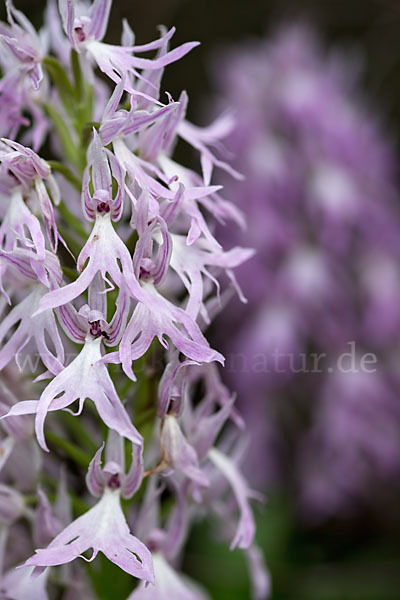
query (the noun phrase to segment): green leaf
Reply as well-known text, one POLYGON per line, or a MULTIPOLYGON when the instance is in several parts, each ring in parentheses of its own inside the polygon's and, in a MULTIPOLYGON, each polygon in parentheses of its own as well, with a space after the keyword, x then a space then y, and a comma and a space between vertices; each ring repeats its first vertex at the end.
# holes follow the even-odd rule
POLYGON ((80 169, 82 168, 82 162, 79 150, 73 140, 68 126, 56 108, 50 103, 46 103, 44 106, 47 113, 54 125, 65 155, 68 161, 76 166, 80 169))
POLYGON ((80 101, 84 98, 84 89, 83 82, 82 73, 80 65, 79 56, 75 49, 71 49, 71 62, 74 79, 75 86, 74 95, 77 100, 80 101))
POLYGON ((57 59, 48 55, 42 61, 53 81, 57 89, 61 101, 65 109, 70 116, 73 116, 74 106, 73 100, 74 96, 74 90, 63 67, 57 59))
POLYGON ((52 445, 57 447, 62 450, 80 466, 86 469, 88 468, 91 458, 79 448, 72 443, 62 438, 56 434, 49 430, 45 433, 48 440, 52 445))
POLYGON ((63 273, 70 281, 71 282, 75 281, 78 277, 79 273, 77 271, 66 266, 62 266, 62 271, 63 273))
POLYGON ((88 234, 78 217, 75 216, 67 207, 64 200, 57 207, 60 213, 65 221, 75 232, 77 234, 86 241, 88 234))
POLYGON ((88 431, 81 419, 78 419, 69 413, 64 411, 60 411, 59 417, 63 424, 67 429, 81 449, 85 448, 89 454, 94 454, 98 449, 98 445, 88 431))
POLYGON ((82 185, 81 180, 64 164, 57 161, 48 160, 47 162, 51 168, 51 169, 60 173, 79 191, 81 191, 82 185))
POLYGON ((59 225, 58 230, 62 237, 68 248, 69 253, 72 253, 72 256, 76 263, 76 258, 79 254, 81 250, 81 245, 73 236, 68 229, 59 225))
POLYGON ((100 122, 88 121, 87 121, 83 127, 81 133, 81 142, 83 147, 87 147, 91 138, 93 128, 97 129, 98 130, 100 128, 101 124, 100 122))

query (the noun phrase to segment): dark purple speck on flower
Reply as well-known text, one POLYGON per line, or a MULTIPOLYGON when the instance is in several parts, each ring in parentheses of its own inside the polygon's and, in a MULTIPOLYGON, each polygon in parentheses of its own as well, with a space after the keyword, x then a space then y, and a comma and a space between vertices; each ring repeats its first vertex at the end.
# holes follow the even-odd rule
POLYGON ((110 207, 108 203, 104 202, 100 202, 97 207, 97 212, 100 213, 109 213, 110 211, 110 207))
POLYGON ((119 489, 121 486, 120 478, 118 474, 113 474, 108 481, 108 487, 111 489, 119 489))
POLYGON ((79 42, 81 42, 85 41, 86 37, 84 31, 82 27, 75 27, 75 33, 79 42))
POLYGON ((99 321, 94 321, 94 322, 90 324, 90 328, 89 330, 91 335, 96 338, 102 335, 102 333, 100 323, 99 321))

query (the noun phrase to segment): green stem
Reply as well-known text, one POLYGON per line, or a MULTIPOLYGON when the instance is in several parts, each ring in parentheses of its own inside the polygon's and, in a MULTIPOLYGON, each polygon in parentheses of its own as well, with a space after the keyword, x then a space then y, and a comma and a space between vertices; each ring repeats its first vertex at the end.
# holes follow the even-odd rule
POLYGON ((80 419, 77 419, 68 413, 62 411, 60 416, 64 424, 68 429, 74 437, 80 444, 84 444, 87 448, 88 452, 93 453, 97 451, 98 447, 97 445, 82 423, 80 419))
POLYGON ((79 150, 73 140, 68 127, 63 118, 54 106, 50 103, 46 103, 44 107, 48 115, 52 121, 61 143, 65 155, 68 161, 73 164, 79 169, 83 168, 79 150))
POLYGON ((66 165, 57 161, 48 160, 47 162, 52 170, 59 172, 80 192, 82 187, 81 181, 66 165))
POLYGON ((156 410, 153 406, 140 414, 135 420, 135 426, 140 429, 143 426, 149 421, 154 419, 156 416, 156 410))
POLYGON ((76 280, 78 278, 79 274, 77 271, 71 268, 64 266, 63 265, 62 270, 64 275, 72 282, 76 280))
POLYGON ((26 505, 36 505, 38 500, 38 498, 36 494, 30 494, 24 496, 24 500, 26 505))
POLYGON ((97 130, 100 128, 101 124, 100 122, 91 121, 87 122, 86 122, 82 128, 81 133, 81 141, 82 147, 87 147, 90 140, 93 128, 97 130))
POLYGON ((87 456, 84 452, 74 444, 62 438, 56 434, 50 431, 47 431, 46 436, 49 441, 54 445, 61 449, 73 459, 77 464, 85 469, 87 469, 89 465, 91 458, 87 456))
POLYGON ((61 101, 67 113, 72 117, 74 108, 72 100, 74 97, 74 90, 63 67, 58 60, 50 56, 46 56, 42 62, 50 75, 57 89, 61 101))
POLYGON ((64 200, 57 207, 60 213, 66 222, 79 236, 85 240, 88 238, 88 233, 85 229, 78 217, 75 216, 67 207, 64 200))
POLYGON ((76 240, 70 233, 68 229, 59 225, 58 230, 67 246, 69 252, 72 256, 76 263, 76 258, 80 252, 82 247, 81 243, 76 240))
POLYGON ((75 49, 71 49, 71 62, 74 79, 75 85, 74 95, 79 102, 83 99, 84 91, 82 77, 82 73, 79 61, 79 56, 75 49))

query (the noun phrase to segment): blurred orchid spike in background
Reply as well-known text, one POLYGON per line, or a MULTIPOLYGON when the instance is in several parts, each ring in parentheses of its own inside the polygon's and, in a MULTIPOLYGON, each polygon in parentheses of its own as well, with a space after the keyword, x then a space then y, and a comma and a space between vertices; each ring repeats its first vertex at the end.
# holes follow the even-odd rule
MULTIPOLYGON (((238 283, 247 291, 248 307, 235 303, 231 311, 224 311, 216 325, 219 334, 215 337, 227 354, 226 380, 238 391, 240 406, 253 434, 248 460, 255 482, 268 490, 288 488, 303 521, 315 525, 333 518, 348 518, 363 507, 378 507, 400 471, 399 339, 400 245, 400 209, 395 152, 359 92, 359 62, 344 57, 339 51, 325 52, 314 29, 301 23, 283 26, 269 39, 237 46, 218 56, 214 64, 222 103, 237 110, 237 126, 225 142, 248 179, 240 187, 221 177, 227 195, 245 210, 253 244, 258 251, 249 264, 237 270, 238 283), (227 329, 233 332, 228 344, 224 334, 227 329), (251 308, 244 320, 238 316, 251 308)), ((221 227, 221 238, 228 247, 247 239, 246 232, 221 227)))
POLYGON ((176 100, 160 91, 164 67, 180 59, 199 44, 193 41, 170 49, 175 29, 161 29, 158 40, 135 46, 133 31, 124 21, 121 46, 104 42, 112 0, 96 0, 91 4, 71 0, 49 1, 39 33, 11 0, 6 0, 7 23, 0 23, 0 121, 3 137, 0 143, 0 332, 1 406, 0 596, 19 600, 104 598, 103 583, 109 577, 115 586, 112 598, 207 599, 207 591, 183 574, 185 545, 193 523, 210 521, 228 546, 239 549, 248 560, 255 599, 268 597, 268 574, 256 541, 251 499, 256 497, 240 470, 245 425, 234 405, 234 397, 221 382, 217 363, 224 364, 224 357, 209 344, 204 331, 232 288, 244 300, 232 270, 252 257, 253 249, 238 246, 225 252, 215 235, 215 219, 226 221, 228 228, 245 222, 243 214, 221 195, 221 186, 212 183, 215 169, 239 180, 243 177, 219 155, 220 141, 234 128, 234 120, 225 114, 204 130, 186 120, 188 97, 183 91, 176 100), (179 137, 200 154, 201 175, 175 161, 174 148, 179 137))

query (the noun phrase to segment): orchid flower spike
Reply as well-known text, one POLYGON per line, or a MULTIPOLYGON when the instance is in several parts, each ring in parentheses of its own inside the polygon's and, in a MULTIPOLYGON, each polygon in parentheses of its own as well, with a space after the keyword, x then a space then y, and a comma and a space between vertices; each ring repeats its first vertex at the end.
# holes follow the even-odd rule
POLYGON ((0 595, 15 600, 46 600, 62 592, 64 598, 96 600, 105 562, 99 560, 92 571, 88 565, 99 553, 138 581, 120 594, 130 600, 208 600, 207 591, 183 574, 179 566, 193 522, 212 517, 234 538, 232 544, 246 553, 257 600, 267 598, 265 568, 254 541, 254 521, 249 500, 254 496, 226 440, 242 438, 244 422, 234 406, 235 397, 221 381, 219 370, 225 357, 210 345, 206 329, 234 287, 243 303, 247 302, 233 271, 252 257, 252 248, 222 247, 216 223, 244 227, 245 218, 213 179, 217 168, 239 180, 242 175, 228 164, 221 141, 231 133, 235 122, 229 110, 206 129, 190 124, 187 118, 188 95, 184 90, 173 97, 162 85, 163 70, 199 45, 195 41, 171 48, 174 29, 159 28, 159 39, 138 46, 129 24, 123 21, 121 45, 104 42, 112 0, 49 0, 42 29, 38 32, 10 0, 6 0, 8 23, 0 23, 0 127, 4 136, 0 141, 0 379, 0 595), (200 173, 175 161, 174 150, 180 138, 198 153, 200 173), (89 494, 82 495, 84 477, 89 494))

